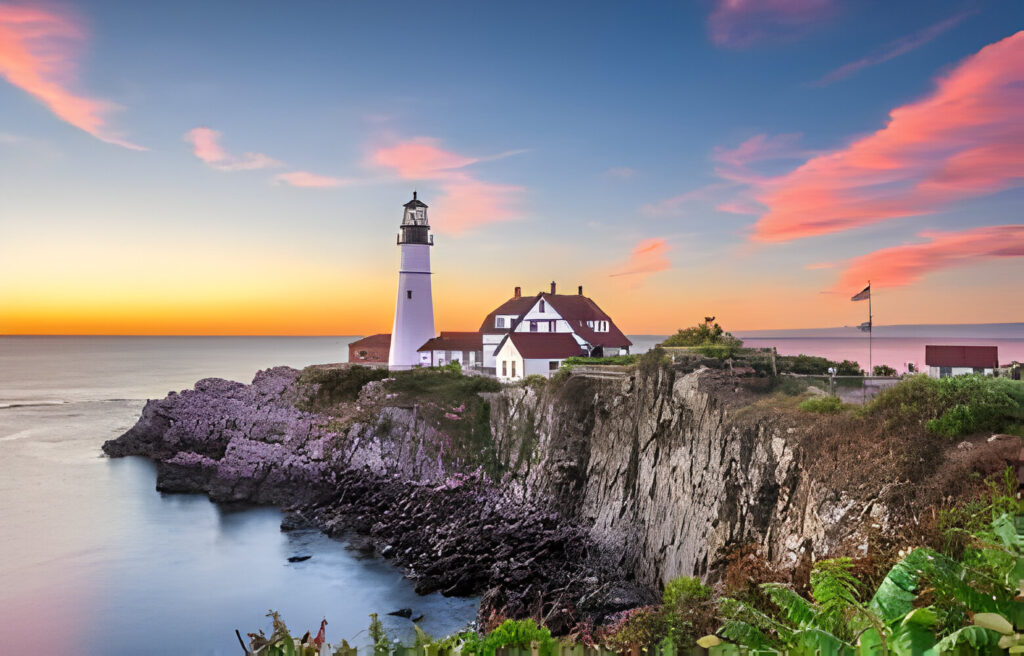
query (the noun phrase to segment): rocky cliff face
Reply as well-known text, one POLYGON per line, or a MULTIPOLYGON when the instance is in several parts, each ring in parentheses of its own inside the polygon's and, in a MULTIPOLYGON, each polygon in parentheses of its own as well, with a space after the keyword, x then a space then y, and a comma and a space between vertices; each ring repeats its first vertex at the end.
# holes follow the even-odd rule
POLYGON ((514 472, 518 494, 536 503, 549 503, 565 516, 589 528, 595 539, 618 551, 627 570, 646 586, 653 589, 679 575, 708 575, 722 546, 739 543, 762 544, 770 560, 791 565, 812 552, 820 554, 860 538, 856 533, 863 522, 840 522, 864 510, 863 505, 814 481, 805 468, 798 437, 802 427, 787 424, 775 413, 746 410, 729 398, 741 397, 748 382, 708 368, 691 372, 664 370, 617 380, 572 378, 562 388, 540 393, 525 388, 507 389, 492 401, 492 428, 501 453, 514 472))
POLYGON ((400 407, 389 398, 386 381, 367 385, 348 420, 299 409, 306 394, 294 369, 278 368, 259 373, 250 386, 218 380, 200 381, 194 389, 148 403, 136 427, 103 447, 110 456, 145 455, 158 461, 158 488, 169 491, 204 491, 217 501, 252 501, 300 509, 302 516, 335 535, 351 529, 372 537, 377 550, 414 573, 419 588, 458 594, 486 593, 483 613, 573 618, 596 618, 643 601, 674 576, 713 573, 719 549, 730 543, 763 544, 770 560, 788 564, 857 540, 865 512, 884 522, 884 506, 816 482, 805 468, 800 427, 779 414, 750 408, 750 389, 760 383, 719 370, 663 368, 612 379, 578 376, 544 387, 511 387, 488 395, 493 452, 488 475, 454 447, 441 422, 428 419, 417 405, 400 407))

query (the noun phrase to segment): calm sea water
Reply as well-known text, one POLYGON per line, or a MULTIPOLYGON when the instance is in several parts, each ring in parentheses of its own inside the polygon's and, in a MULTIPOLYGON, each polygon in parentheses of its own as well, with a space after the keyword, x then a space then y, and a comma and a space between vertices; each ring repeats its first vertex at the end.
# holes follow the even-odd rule
MULTIPOLYGON (((190 387, 200 378, 216 376, 249 382, 256 370, 280 364, 296 366, 346 360, 348 338, 146 338, 124 337, 0 337, 0 606, 5 630, 0 653, 76 654, 238 654, 241 650, 232 631, 270 630, 266 610, 276 608, 294 630, 315 629, 326 616, 329 640, 364 641, 368 614, 410 607, 425 615, 421 627, 440 636, 460 628, 476 616, 476 599, 447 599, 437 595, 418 597, 399 571, 383 560, 365 559, 316 531, 280 533, 281 512, 271 508, 235 509, 217 506, 201 495, 164 495, 155 491, 155 466, 141 458, 111 459, 101 456, 100 444, 123 433, 135 422, 145 400, 190 387), (313 555, 307 562, 288 563, 288 556, 313 555)), ((407 634, 412 625, 405 619, 383 618, 391 634, 407 634)))

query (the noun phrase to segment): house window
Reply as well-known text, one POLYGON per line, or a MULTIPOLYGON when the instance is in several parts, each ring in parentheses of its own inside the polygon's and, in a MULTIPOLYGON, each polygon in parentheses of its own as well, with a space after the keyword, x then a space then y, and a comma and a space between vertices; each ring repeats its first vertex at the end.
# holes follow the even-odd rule
POLYGON ((548 331, 551 332, 555 332, 556 328, 556 321, 553 320, 548 322, 548 331))
POLYGON ((407 299, 412 299, 413 294, 412 290, 407 290, 407 299))
POLYGON ((541 300, 539 306, 539 312, 544 314, 546 305, 544 300, 541 300))
POLYGON ((507 377, 507 366, 508 362, 503 360, 502 363, 502 377, 507 377))
POLYGON ((538 322, 534 320, 530 320, 530 332, 538 332, 538 322))
POLYGON ((560 362, 556 360, 551 360, 553 361, 549 361, 549 371, 554 371, 560 368, 560 362))
POLYGON ((514 378, 516 377, 516 362, 514 359, 511 363, 511 377, 514 378))
POLYGON ((943 378, 952 377, 952 367, 939 366, 939 377, 943 378))
POLYGON ((505 326, 505 321, 504 317, 496 317, 495 324, 496 328, 504 328, 505 326))

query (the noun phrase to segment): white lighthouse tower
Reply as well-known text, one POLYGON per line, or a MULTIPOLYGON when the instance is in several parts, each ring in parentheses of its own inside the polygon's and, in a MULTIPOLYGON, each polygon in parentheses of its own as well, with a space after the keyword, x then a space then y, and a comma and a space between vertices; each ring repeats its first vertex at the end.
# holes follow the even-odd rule
POLYGON ((428 340, 435 337, 431 284, 430 251, 433 241, 427 217, 427 205, 418 200, 414 191, 412 200, 404 205, 404 213, 397 242, 401 249, 401 260, 398 289, 389 356, 389 369, 407 369, 420 364, 418 349, 428 340))

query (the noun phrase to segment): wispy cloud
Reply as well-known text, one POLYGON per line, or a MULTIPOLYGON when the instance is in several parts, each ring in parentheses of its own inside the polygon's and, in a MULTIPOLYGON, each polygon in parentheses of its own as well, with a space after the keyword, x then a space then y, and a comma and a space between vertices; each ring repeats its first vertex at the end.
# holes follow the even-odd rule
POLYGON ((222 171, 256 170, 283 166, 282 162, 262 153, 247 152, 240 156, 231 155, 220 144, 222 134, 218 131, 205 127, 197 127, 185 133, 184 137, 185 141, 191 144, 195 156, 213 168, 222 171))
POLYGON ((671 265, 667 255, 672 249, 665 238, 649 238, 641 241, 634 247, 626 261, 616 268, 608 275, 612 277, 638 276, 642 279, 652 274, 669 269, 671 265))
POLYGON ((886 126, 837 150, 818 155, 786 175, 758 184, 755 195, 769 210, 754 224, 753 240, 779 242, 847 230, 890 219, 937 212, 963 200, 1020 185, 1024 177, 1024 126, 1020 109, 1024 104, 1024 30, 983 48, 937 80, 936 89, 924 99, 892 109, 886 126))
POLYGON ((801 34, 814 24, 830 16, 835 10, 834 0, 716 0, 714 8, 708 19, 709 37, 717 46, 732 48, 743 48, 762 41, 792 38, 801 34))
POLYGON ((863 69, 880 64, 910 52, 928 43, 957 25, 966 18, 976 12, 972 11, 965 11, 911 34, 896 40, 862 58, 846 64, 834 70, 812 83, 813 86, 824 86, 845 78, 863 69))
POLYGON ((730 186, 722 183, 712 183, 656 202, 643 205, 640 210, 644 215, 656 217, 680 215, 689 203, 697 201, 707 200, 713 197, 715 193, 730 186))
POLYGON ((613 167, 604 172, 605 177, 621 179, 630 179, 636 176, 638 172, 634 169, 629 167, 613 167))
POLYGON ((436 181, 444 194, 434 202, 432 216, 441 232, 461 233, 483 224, 507 220, 515 217, 518 203, 524 188, 515 185, 499 184, 483 181, 464 169, 478 163, 498 159, 525 152, 521 150, 509 151, 486 157, 471 157, 444 149, 437 138, 418 137, 390 146, 377 149, 370 157, 371 164, 392 169, 404 180, 436 181))
POLYGON ((908 285, 917 281, 930 273, 956 267, 979 263, 997 258, 1024 257, 1024 224, 981 227, 959 232, 924 232, 918 236, 929 241, 885 248, 848 261, 834 289, 836 291, 856 289, 866 280, 871 279, 873 285, 892 287, 908 285))
POLYGON ((275 180, 295 187, 310 188, 332 188, 354 184, 353 180, 320 175, 304 171, 294 171, 276 175, 275 180))
POLYGON ((76 66, 75 54, 85 39, 84 29, 68 16, 28 6, 0 5, 0 74, 11 83, 35 97, 60 119, 105 142, 136 150, 146 149, 119 136, 107 125, 106 115, 120 107, 111 102, 81 95, 72 91, 68 85, 74 78, 76 66))

